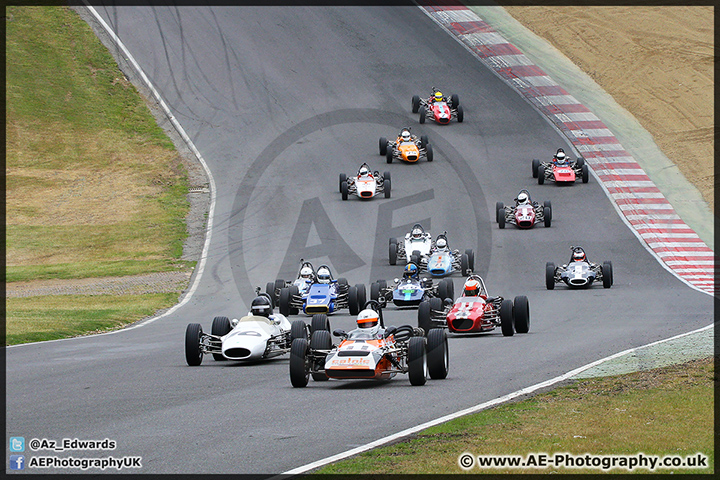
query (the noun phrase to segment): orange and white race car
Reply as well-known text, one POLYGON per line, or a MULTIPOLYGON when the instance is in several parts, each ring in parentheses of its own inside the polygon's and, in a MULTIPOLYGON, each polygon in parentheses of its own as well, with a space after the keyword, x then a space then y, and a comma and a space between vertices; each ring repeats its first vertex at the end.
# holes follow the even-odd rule
POLYGON ((391 181, 390 172, 385 172, 381 176, 378 171, 372 172, 367 164, 363 163, 355 176, 348 176, 342 172, 339 176, 339 189, 342 195, 342 199, 347 200, 350 194, 356 195, 362 199, 370 199, 383 192, 386 199, 391 197, 391 181))
POLYGON ((410 133, 410 127, 405 127, 400 133, 394 141, 390 141, 385 137, 380 137, 379 142, 379 154, 386 156, 387 163, 392 163, 395 158, 410 163, 414 163, 423 158, 429 162, 433 162, 433 150, 432 145, 428 143, 428 138, 426 134, 419 137, 410 133))
POLYGON ((338 345, 333 346, 329 328, 312 331, 310 338, 295 338, 291 344, 290 369, 290 379, 293 387, 306 387, 311 375, 316 382, 331 379, 364 379, 389 380, 399 373, 407 373, 411 384, 415 386, 425 385, 428 375, 432 379, 445 379, 448 373, 449 361, 447 334, 443 328, 429 329, 426 338, 424 330, 407 325, 384 327, 380 303, 370 299, 357 317, 358 328, 351 331, 335 330, 332 334, 342 339, 338 345))

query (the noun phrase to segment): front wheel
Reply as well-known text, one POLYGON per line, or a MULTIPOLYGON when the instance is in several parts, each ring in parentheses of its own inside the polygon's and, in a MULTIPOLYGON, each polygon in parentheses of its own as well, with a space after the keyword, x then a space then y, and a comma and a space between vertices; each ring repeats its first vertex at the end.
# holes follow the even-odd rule
POLYGON ((547 206, 544 206, 543 209, 544 221, 544 225, 545 227, 549 227, 551 226, 552 216, 552 212, 551 207, 547 206))
POLYGON ((611 262, 607 261, 602 264, 601 270, 603 279, 603 288, 611 288, 613 281, 613 277, 612 266, 611 262))
POLYGON ((427 160, 428 162, 432 162, 434 158, 433 149, 431 144, 427 144, 425 148, 426 148, 426 154, 427 160))
POLYGON ((514 334, 513 300, 507 299, 502 302, 500 309, 501 329, 503 336, 513 336, 514 334))
POLYGON ((498 209, 496 216, 497 216, 498 224, 500 229, 504 229, 505 227, 506 220, 505 216, 505 212, 504 208, 502 209, 498 209))
POLYGON ((299 338, 303 338, 307 339, 308 336, 306 323, 302 320, 294 320, 291 324, 291 329, 290 334, 291 340, 291 344, 294 339, 299 338))
POLYGON ((504 217, 504 213, 503 212, 502 216, 500 212, 502 210, 504 212, 504 203, 502 202, 496 202, 496 208, 495 206, 496 216, 496 223, 499 223, 500 216, 504 217))
POLYGON ((428 372, 426 349, 426 341, 424 337, 411 337, 409 341, 408 352, 408 374, 410 382, 413 386, 421 386, 425 384, 427 380, 428 372))
POLYGON ((587 165, 585 164, 583 164, 581 169, 582 177, 582 183, 588 183, 589 177, 589 170, 587 165))
POLYGON ((529 306, 528 300, 526 296, 515 296, 513 309, 514 307, 515 330, 519 333, 523 334, 529 332, 530 321, 529 306))
POLYGON ((391 198, 391 175, 389 171, 385 171, 383 177, 383 186, 384 194, 385 198, 391 198))
MULTIPOLYGON (((220 337, 227 335, 232 329, 228 317, 223 316, 219 316, 214 318, 211 326, 211 334, 220 337)), ((227 359, 220 353, 212 353, 214 360, 219 361, 224 361, 227 359)))
MULTIPOLYGON (((314 351, 317 350, 328 350, 332 349, 332 342, 330 332, 326 330, 319 330, 312 333, 310 344, 310 349, 314 351)), ((312 372, 311 375, 314 381, 325 381, 329 380, 325 372, 312 372)), ((324 370, 324 359, 319 362, 317 366, 320 369, 324 370)))
POLYGON ((445 330, 440 328, 435 328, 430 330, 427 336, 427 361, 429 374, 431 379, 443 379, 447 377, 449 366, 449 354, 447 334, 445 330))
POLYGON ((186 327, 185 342, 185 351, 186 361, 189 366, 198 366, 201 364, 203 357, 203 353, 200 348, 200 339, 203 333, 201 325, 197 323, 191 323, 186 327))
POLYGON ((464 119, 464 113, 463 108, 462 106, 458 106, 457 109, 457 119, 458 123, 462 123, 464 119))
POLYGON ((308 341, 304 338, 297 338, 293 340, 291 347, 289 364, 290 372, 291 385, 296 388, 301 388, 307 386, 310 374, 307 359, 308 341))
POLYGON ((538 176, 537 174, 538 184, 540 185, 544 184, 545 178, 545 167, 541 165, 538 168, 538 176))
POLYGON ((339 191, 342 192, 342 186, 343 182, 346 182, 347 178, 346 174, 345 173, 341 173, 340 175, 339 173, 339 191))
POLYGON ((426 300, 420 303, 418 309, 418 327, 422 329, 426 335, 430 331, 432 327, 431 312, 431 306, 430 302, 426 300))
POLYGON ((551 262, 546 262, 546 289, 550 290, 554 289, 555 285, 555 265, 551 262))
POLYGON ((340 186, 342 196, 342 200, 346 200, 348 199, 349 191, 348 185, 346 181, 343 181, 341 184, 341 188, 340 186))
POLYGON ((427 111, 425 106, 419 108, 419 122, 420 124, 424 124, 426 119, 427 111))
POLYGON ((385 154, 386 156, 386 163, 390 164, 393 162, 394 158, 394 155, 392 147, 391 149, 388 149, 385 154))

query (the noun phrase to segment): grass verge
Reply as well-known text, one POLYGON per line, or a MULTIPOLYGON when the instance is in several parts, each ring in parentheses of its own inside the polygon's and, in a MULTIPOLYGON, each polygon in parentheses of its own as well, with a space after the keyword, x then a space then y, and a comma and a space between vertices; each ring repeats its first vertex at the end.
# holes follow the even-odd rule
MULTIPOLYGON (((668 455, 691 456, 700 453, 708 456, 708 468, 682 469, 676 468, 658 469, 652 472, 647 469, 635 469, 632 473, 697 473, 710 474, 714 472, 714 369, 712 358, 653 370, 612 377, 585 379, 526 400, 508 404, 463 417, 423 431, 405 441, 363 453, 353 458, 326 466, 312 473, 327 474, 370 474, 465 473, 457 463, 461 454, 468 452, 474 455, 518 455, 526 458, 529 453, 543 452, 552 455, 565 452, 580 456, 589 453, 595 455, 633 455, 642 452, 646 455, 664 456, 668 455)), ((601 473, 600 468, 481 468, 476 465, 466 473, 601 473)), ((612 473, 629 473, 622 469, 614 469, 612 473)))
POLYGON ((178 293, 163 293, 159 294, 127 295, 69 296, 45 296, 7 299, 6 345, 52 340, 89 334, 106 332, 120 328, 128 323, 128 319, 138 320, 152 315, 160 309, 168 308, 177 303, 178 293))

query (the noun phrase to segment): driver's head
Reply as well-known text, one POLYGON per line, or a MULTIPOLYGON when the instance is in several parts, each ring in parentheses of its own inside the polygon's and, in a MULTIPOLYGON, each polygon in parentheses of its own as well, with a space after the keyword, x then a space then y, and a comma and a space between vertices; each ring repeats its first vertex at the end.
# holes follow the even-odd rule
POLYGON ((443 99, 443 94, 439 91, 437 91, 434 96, 435 101, 442 101, 443 99))
POLYGON ((320 267, 317 272, 317 278, 319 283, 322 283, 327 284, 331 282, 331 274, 328 268, 326 267, 320 267))
POLYGON ((377 326, 379 322, 379 317, 378 313, 371 309, 364 309, 358 314, 357 319, 357 324, 359 328, 371 328, 377 326))

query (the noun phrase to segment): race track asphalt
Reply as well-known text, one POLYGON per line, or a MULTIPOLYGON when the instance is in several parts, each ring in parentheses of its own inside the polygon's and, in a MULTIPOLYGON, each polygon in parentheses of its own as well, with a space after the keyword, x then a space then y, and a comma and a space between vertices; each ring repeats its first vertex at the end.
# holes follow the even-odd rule
MULTIPOLYGON (((174 314, 137 329, 100 336, 7 348, 7 435, 34 438, 115 439, 119 445, 113 452, 71 452, 73 456, 142 455, 142 473, 279 473, 553 377, 613 353, 702 327, 712 319, 712 298, 687 287, 659 265, 618 216, 596 180, 572 186, 538 185, 531 175, 531 158, 547 158, 557 147, 571 147, 535 110, 415 7, 128 7, 99 9, 150 78, 206 160, 218 186, 213 235, 202 280, 191 300, 174 314), (451 337, 449 378, 413 388, 403 375, 388 382, 336 381, 295 389, 290 386, 287 356, 251 365, 207 359, 197 368, 186 366, 183 349, 185 325, 199 321, 207 332, 214 315, 243 316, 258 284, 294 276, 300 259, 330 264, 336 277, 345 276, 351 284, 399 276, 402 267, 387 264, 387 237, 400 236, 419 221, 434 235, 447 230, 451 247, 475 249, 475 267, 494 296, 528 295, 531 314, 531 333, 505 338, 499 333, 451 337), (612 289, 545 290, 544 262, 564 263, 576 244, 584 246, 591 261, 613 261, 615 283, 612 289), (509 204, 520 188, 528 188, 536 201, 553 201, 553 226, 523 231, 494 224, 496 200, 509 204), (392 137, 403 125, 429 137, 435 151, 434 163, 387 165, 378 152, 378 136, 392 137), (432 86, 460 95, 466 121, 449 125, 419 124, 409 105, 412 94, 428 95, 432 86), (362 162, 392 174, 392 199, 340 200, 338 173, 354 173, 362 162)), ((416 311, 386 309, 387 324, 416 324, 416 311)), ((331 328, 352 329, 353 318, 344 312, 331 317, 331 328)), ((455 276, 457 293, 463 281, 455 276)))

